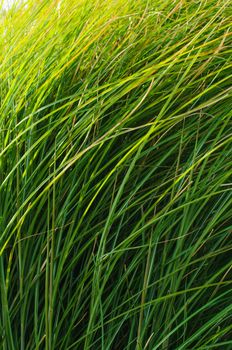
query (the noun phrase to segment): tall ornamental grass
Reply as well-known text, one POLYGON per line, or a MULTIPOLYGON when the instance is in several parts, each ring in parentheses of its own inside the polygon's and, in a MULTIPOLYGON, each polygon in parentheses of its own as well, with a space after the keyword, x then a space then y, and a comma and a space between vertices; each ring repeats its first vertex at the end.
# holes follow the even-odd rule
POLYGON ((189 350, 232 349, 232 7, 231 0, 32 0, 27 2, 17 2, 7 11, 2 8, 0 16, 0 350, 189 350))

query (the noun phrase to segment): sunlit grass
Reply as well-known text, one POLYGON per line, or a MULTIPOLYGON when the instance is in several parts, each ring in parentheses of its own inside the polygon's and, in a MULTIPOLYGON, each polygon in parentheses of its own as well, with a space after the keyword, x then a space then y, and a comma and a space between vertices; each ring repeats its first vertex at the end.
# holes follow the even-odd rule
POLYGON ((62 349, 145 350, 232 349, 232 257, 231 253, 232 211, 232 45, 232 5, 228 0, 186 1, 120 1, 75 0, 52 1, 37 0, 15 5, 0 16, 0 254, 0 319, 1 349, 6 350, 62 349))

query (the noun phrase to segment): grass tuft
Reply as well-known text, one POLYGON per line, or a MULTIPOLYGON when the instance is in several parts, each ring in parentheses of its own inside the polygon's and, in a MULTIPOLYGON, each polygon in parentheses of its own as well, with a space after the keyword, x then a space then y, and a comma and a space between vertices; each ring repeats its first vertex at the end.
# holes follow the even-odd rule
POLYGON ((17 3, 7 10, 1 4, 0 17, 0 331, 0 348, 4 350, 100 349, 105 350, 187 350, 232 349, 232 257, 231 253, 232 213, 232 8, 230 0, 184 1, 158 1, 36 0, 17 3))

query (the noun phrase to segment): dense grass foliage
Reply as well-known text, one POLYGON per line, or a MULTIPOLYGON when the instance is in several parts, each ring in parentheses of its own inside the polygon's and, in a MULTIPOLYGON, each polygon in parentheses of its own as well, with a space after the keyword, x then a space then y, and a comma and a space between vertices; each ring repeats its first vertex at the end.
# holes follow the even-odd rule
POLYGON ((147 0, 61 0, 34 0, 14 7, 0 15, 0 281, 0 348, 4 350, 69 350, 73 349, 118 350, 185 350, 232 349, 232 106, 232 6, 229 0, 147 0))

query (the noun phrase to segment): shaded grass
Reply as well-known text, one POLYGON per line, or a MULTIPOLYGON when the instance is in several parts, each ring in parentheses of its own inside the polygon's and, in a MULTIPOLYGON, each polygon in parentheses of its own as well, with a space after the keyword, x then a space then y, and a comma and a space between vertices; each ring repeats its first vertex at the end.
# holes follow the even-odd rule
POLYGON ((1 349, 137 349, 228 349, 232 348, 231 297, 231 208, 232 159, 231 86, 232 70, 231 29, 232 9, 229 1, 165 1, 154 3, 150 1, 77 1, 35 1, 16 6, 1 15, 0 124, 0 225, 1 349))

